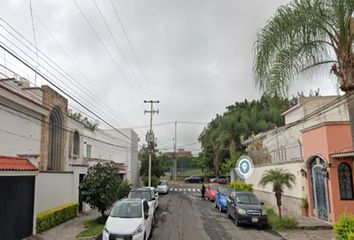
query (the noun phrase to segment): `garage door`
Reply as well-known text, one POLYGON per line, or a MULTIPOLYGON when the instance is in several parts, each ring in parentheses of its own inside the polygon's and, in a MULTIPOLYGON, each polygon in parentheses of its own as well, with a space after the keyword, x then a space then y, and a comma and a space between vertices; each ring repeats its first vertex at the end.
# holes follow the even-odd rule
POLYGON ((33 212, 34 196, 35 176, 1 176, 0 179, 0 239, 13 240, 22 239, 31 235, 32 235, 33 223, 33 212))

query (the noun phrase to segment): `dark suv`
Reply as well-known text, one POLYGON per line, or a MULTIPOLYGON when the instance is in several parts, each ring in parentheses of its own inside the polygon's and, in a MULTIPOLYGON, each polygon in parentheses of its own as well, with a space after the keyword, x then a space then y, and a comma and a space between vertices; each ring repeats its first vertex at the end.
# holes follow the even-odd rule
POLYGON ((264 203, 259 201, 259 200, 253 193, 247 192, 233 192, 227 200, 227 211, 228 217, 235 219, 235 224, 239 227, 242 223, 256 225, 262 228, 266 228, 268 226, 268 222, 266 212, 263 207, 264 203))
POLYGON ((203 177, 199 176, 191 176, 186 178, 183 180, 187 183, 203 183, 204 181, 203 177))

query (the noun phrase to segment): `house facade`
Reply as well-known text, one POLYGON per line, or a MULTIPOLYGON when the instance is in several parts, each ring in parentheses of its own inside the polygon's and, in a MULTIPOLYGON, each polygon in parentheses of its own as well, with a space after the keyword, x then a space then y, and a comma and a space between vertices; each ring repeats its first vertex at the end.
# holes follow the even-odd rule
MULTIPOLYGON (((286 214, 296 216, 302 213, 301 205, 302 199, 307 199, 310 204, 309 215, 319 218, 324 219, 320 217, 318 209, 321 204, 314 205, 311 190, 317 187, 310 184, 314 176, 311 175, 313 160, 312 156, 317 156, 315 153, 325 159, 324 164, 329 162, 331 151, 337 151, 344 147, 337 146, 338 138, 341 138, 341 133, 331 132, 337 136, 336 138, 330 137, 336 143, 331 143, 334 148, 329 148, 329 145, 324 144, 320 145, 321 141, 327 141, 328 135, 314 137, 314 133, 316 126, 329 125, 336 123, 342 123, 348 126, 349 117, 346 102, 343 98, 334 96, 316 97, 300 97, 297 105, 294 106, 283 113, 285 120, 285 125, 256 135, 254 139, 250 139, 245 142, 246 146, 252 144, 256 139, 262 142, 263 146, 268 150, 270 157, 268 162, 264 162, 256 163, 254 169, 252 176, 245 180, 253 185, 256 193, 259 197, 270 205, 276 208, 276 200, 272 191, 272 186, 268 185, 264 188, 258 185, 263 173, 267 170, 277 168, 284 168, 296 176, 294 189, 284 189, 283 198, 283 210, 286 214)), ((350 148, 351 142, 347 138, 343 138, 342 144, 350 148)), ((336 218, 329 214, 325 221, 331 222, 335 222, 336 218)), ((330 194, 328 192, 328 204, 331 200, 332 205, 336 202, 330 198, 330 194)), ((350 137, 350 130, 348 133, 350 137)))
MULTIPOLYGON (((27 80, 21 79, 7 78, 9 79, 0 79, 0 119, 1 123, 0 130, 0 158, 0 184, 6 184, 7 188, 0 188, 0 196, 8 196, 0 199, 0 210, 5 210, 7 201, 20 197, 29 203, 33 202, 32 206, 28 206, 32 212, 32 221, 25 224, 27 226, 31 225, 31 234, 35 232, 35 217, 38 213, 54 208, 63 204, 76 202, 80 204, 80 211, 85 211, 90 208, 80 199, 78 187, 86 174, 88 167, 99 162, 113 162, 119 171, 122 179, 131 181, 134 185, 138 184, 139 169, 138 156, 138 138, 135 132, 129 129, 125 129, 126 133, 131 135, 129 139, 122 135, 120 129, 114 134, 109 130, 90 130, 81 122, 69 116, 67 99, 48 86, 32 88, 27 80), (32 191, 27 192, 27 197, 23 196, 22 191, 11 193, 15 195, 10 197, 6 189, 15 189, 16 184, 22 184, 32 191), (19 161, 24 165, 30 164, 31 171, 13 168, 15 161, 19 161), (121 141, 125 142, 131 146, 122 145, 121 141)), ((8 222, 4 215, 0 215, 0 228, 14 232, 13 228, 16 224, 8 222)), ((12 212, 23 211, 17 206, 13 206, 12 212)), ((29 235, 28 230, 21 238, 29 235)), ((8 237, 10 239, 19 237, 8 237)))

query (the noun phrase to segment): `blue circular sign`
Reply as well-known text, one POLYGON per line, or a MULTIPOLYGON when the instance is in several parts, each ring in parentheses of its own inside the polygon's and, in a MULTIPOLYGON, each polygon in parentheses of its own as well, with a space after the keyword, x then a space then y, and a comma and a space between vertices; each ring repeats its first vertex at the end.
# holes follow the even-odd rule
POLYGON ((237 164, 236 169, 235 169, 238 175, 242 178, 248 178, 253 172, 253 165, 252 161, 249 157, 245 156, 244 156, 242 157, 241 157, 237 164))

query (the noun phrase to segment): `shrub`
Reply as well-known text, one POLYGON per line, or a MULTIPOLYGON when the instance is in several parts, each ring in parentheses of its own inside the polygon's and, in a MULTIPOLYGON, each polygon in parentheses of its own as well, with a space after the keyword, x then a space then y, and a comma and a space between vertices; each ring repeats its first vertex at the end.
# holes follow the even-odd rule
POLYGON ((71 219, 77 216, 79 204, 77 203, 70 203, 43 212, 38 214, 36 220, 36 229, 37 233, 40 233, 51 228, 71 219))
POLYGON ((354 215, 351 214, 345 211, 340 217, 339 221, 334 225, 335 232, 338 239, 343 240, 353 240, 354 238, 354 215))
MULTIPOLYGON (((158 183, 159 185, 160 179, 158 177, 154 176, 152 176, 151 179, 151 186, 153 187, 157 187, 158 183)), ((142 178, 144 185, 144 186, 148 186, 148 176, 143 176, 142 178)))
POLYGON ((249 184, 237 181, 233 181, 235 182, 230 183, 230 187, 235 190, 238 191, 254 192, 253 191, 253 185, 251 184, 249 184))
POLYGON ((270 226, 271 226, 273 230, 280 231, 296 228, 297 222, 294 218, 283 217, 281 220, 279 217, 272 208, 267 208, 266 210, 267 214, 268 222, 270 226))
POLYGON ((118 192, 118 199, 120 199, 128 196, 129 193, 131 188, 132 188, 132 184, 125 180, 126 181, 122 181, 119 185, 118 192))
POLYGON ((88 172, 86 176, 80 184, 79 187, 82 196, 82 200, 90 205, 91 208, 97 208, 103 217, 106 210, 109 209, 118 198, 118 193, 120 181, 117 169, 114 167, 112 163, 108 163, 102 164, 99 163, 95 165, 88 168, 88 172))

